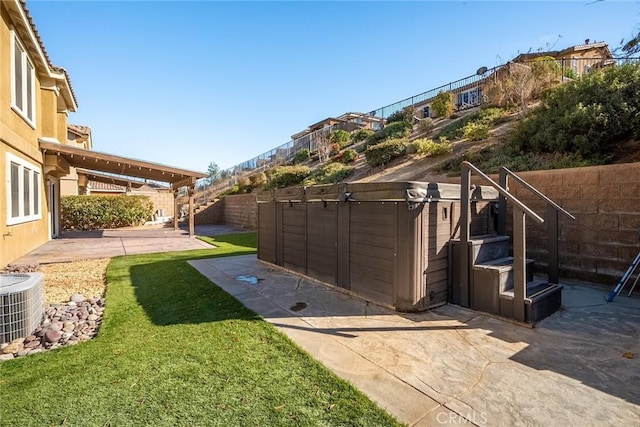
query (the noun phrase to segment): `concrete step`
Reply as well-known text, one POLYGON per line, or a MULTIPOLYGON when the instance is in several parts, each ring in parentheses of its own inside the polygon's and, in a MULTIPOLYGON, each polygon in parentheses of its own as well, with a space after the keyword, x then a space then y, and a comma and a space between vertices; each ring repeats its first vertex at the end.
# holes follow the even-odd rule
MULTIPOLYGON (((524 302, 524 312, 525 322, 533 324, 549 316, 557 311, 562 306, 562 285, 553 284, 540 280, 537 280, 527 283, 526 296, 524 302)), ((500 315, 504 317, 513 319, 515 305, 513 289, 501 293, 499 297, 500 315)))
POLYGON ((474 237, 470 240, 473 250, 471 263, 476 264, 481 264, 495 259, 504 258, 509 256, 509 244, 510 240, 509 236, 491 235, 487 235, 485 236, 478 236, 474 237))
MULTIPOLYGON (((479 264, 472 266, 472 272, 474 279, 474 283, 480 283, 484 281, 497 281, 498 287, 494 289, 500 292, 513 288, 514 275, 513 264, 513 257, 508 256, 495 259, 479 264)), ((533 281, 534 260, 526 259, 526 282, 533 281)))

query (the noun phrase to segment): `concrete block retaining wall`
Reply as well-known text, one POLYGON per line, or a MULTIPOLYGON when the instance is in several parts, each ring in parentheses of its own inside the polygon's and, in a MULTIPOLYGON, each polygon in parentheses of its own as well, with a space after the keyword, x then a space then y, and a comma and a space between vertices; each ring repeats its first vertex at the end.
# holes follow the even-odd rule
MULTIPOLYGON (((561 276, 571 278, 610 285, 614 285, 624 273, 640 249, 638 230, 640 226, 640 163, 518 173, 521 177, 575 216, 577 220, 573 221, 560 216, 560 239, 559 243, 561 276)), ((547 260, 547 239, 544 225, 530 224, 528 228, 528 254, 540 264, 545 264, 547 260)), ((518 198, 541 214, 545 214, 545 204, 514 182, 510 186, 518 198)))
POLYGON ((257 203, 255 193, 245 194, 227 196, 203 208, 195 214, 195 224, 226 224, 250 230, 257 230, 257 203))

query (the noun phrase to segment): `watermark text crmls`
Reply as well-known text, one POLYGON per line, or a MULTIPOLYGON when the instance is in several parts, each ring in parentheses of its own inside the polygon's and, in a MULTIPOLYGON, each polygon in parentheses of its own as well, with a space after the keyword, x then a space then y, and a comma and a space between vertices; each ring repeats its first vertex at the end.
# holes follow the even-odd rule
POLYGON ((440 424, 445 425, 468 425, 472 424, 479 425, 486 425, 488 421, 486 412, 471 411, 471 412, 464 414, 460 414, 452 412, 442 412, 438 413, 436 417, 436 421, 440 424))

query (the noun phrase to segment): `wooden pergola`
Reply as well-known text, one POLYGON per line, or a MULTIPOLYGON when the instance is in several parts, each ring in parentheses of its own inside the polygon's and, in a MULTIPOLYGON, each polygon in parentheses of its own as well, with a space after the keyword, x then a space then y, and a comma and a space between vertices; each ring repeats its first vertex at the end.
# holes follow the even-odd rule
POLYGON ((118 156, 111 154, 45 141, 39 141, 39 145, 45 156, 45 163, 47 163, 47 157, 52 156, 63 158, 70 166, 90 170, 110 173, 125 176, 147 179, 170 184, 174 197, 173 225, 176 231, 178 228, 178 189, 184 186, 188 187, 189 205, 189 236, 194 237, 194 192, 196 180, 208 176, 204 173, 182 169, 146 161, 118 156))

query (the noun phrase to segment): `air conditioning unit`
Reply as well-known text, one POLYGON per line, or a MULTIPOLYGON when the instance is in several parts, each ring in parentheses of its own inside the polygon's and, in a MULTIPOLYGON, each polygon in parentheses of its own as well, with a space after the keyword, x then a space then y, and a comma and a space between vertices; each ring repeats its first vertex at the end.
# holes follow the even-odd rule
POLYGON ((44 313, 44 273, 36 272, 34 273, 6 274, 0 274, 0 343, 10 342, 18 338, 27 337, 39 326, 43 319, 44 313))

